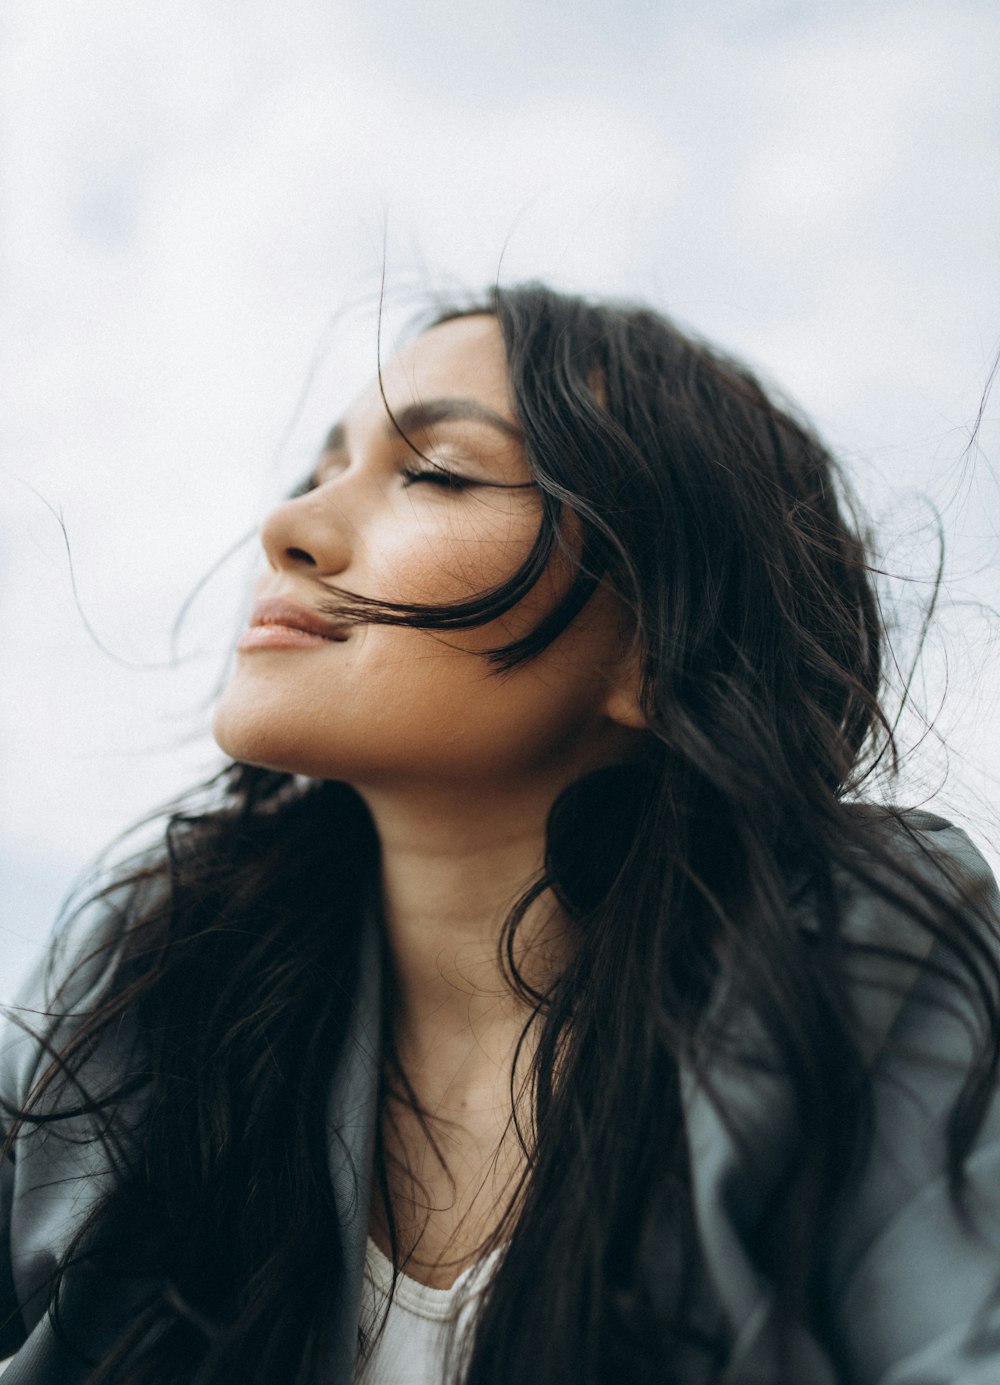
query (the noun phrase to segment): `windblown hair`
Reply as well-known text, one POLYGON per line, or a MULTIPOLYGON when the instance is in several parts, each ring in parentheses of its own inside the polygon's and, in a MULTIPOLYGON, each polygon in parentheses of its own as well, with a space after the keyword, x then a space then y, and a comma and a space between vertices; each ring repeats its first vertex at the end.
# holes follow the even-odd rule
MULTIPOLYGON (((696 1315, 698 1251, 682 1116, 681 1070, 710 1075, 709 1051, 726 1042, 727 1016, 751 1016, 768 1059, 788 1075, 802 1140, 750 1233, 756 1266, 773 1284, 784 1323, 806 1325, 836 1358, 820 1282, 819 1252, 839 1194, 863 1164, 871 1145, 870 1093, 845 971, 845 881, 862 882, 943 943, 954 985, 975 1002, 983 1039, 949 1126, 949 1172, 959 1200, 962 1169, 998 1059, 995 963, 961 886, 936 888, 887 843, 882 821, 902 816, 860 802, 870 775, 896 766, 892 721, 883 704, 885 641, 872 569, 837 466, 811 431, 771 399, 751 373, 644 307, 591 302, 533 285, 502 289, 436 320, 485 311, 499 319, 510 367, 511 398, 543 509, 534 550, 507 582, 452 607, 393 605, 335 591, 337 615, 443 632, 487 623, 521 600, 559 549, 576 573, 559 604, 522 640, 486 653, 499 675, 549 646, 602 583, 616 592, 644 662, 645 760, 588 776, 563 794, 551 813, 546 869, 509 917, 501 944, 511 983, 529 1004, 534 1032, 530 1119, 519 1123, 527 1167, 492 1241, 507 1247, 460 1371, 470 1385, 721 1381, 727 1343, 696 1315), (574 959, 542 995, 517 974, 514 940, 531 900, 552 890, 579 931, 574 959), (803 909, 819 923, 806 935, 803 909)), ((170 816, 162 847, 105 889, 102 927, 52 1008, 74 1011, 48 1033, 49 1066, 19 1122, 78 1139, 81 1120, 106 1146, 120 1177, 81 1232, 53 1284, 52 1313, 77 1260, 100 1256, 110 1280, 146 1277, 154 1290, 113 1334, 90 1378, 94 1385, 306 1381, 325 1355, 344 1271, 328 1167, 325 1091, 344 1039, 357 976, 360 925, 379 859, 367 809, 350 787, 235 765, 213 782, 207 803, 170 816), (112 1050, 119 1080, 89 1086, 95 1057, 112 1050), (140 1100, 142 1118, 126 1127, 119 1112, 140 1100)), ((904 945, 879 950, 885 975, 910 963, 904 945)), ((722 1116, 739 1138, 739 1118, 717 1093, 722 1116)), ((381 1145, 376 1172, 389 1194, 381 1145)))

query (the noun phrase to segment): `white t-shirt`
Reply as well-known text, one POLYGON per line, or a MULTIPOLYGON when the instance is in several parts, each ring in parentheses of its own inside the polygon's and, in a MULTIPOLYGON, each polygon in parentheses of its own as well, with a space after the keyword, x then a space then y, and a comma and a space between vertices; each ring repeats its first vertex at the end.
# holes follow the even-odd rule
MULTIPOLYGON (((473 1323, 477 1301, 494 1273, 503 1250, 501 1246, 463 1272, 449 1288, 433 1288, 399 1273, 384 1327, 366 1361, 358 1363, 354 1378, 355 1385, 442 1385, 447 1341, 452 1320, 458 1321, 455 1339, 457 1347, 473 1323)), ((369 1238, 366 1255, 361 1310, 361 1325, 370 1333, 381 1323, 392 1282, 392 1264, 369 1238)))

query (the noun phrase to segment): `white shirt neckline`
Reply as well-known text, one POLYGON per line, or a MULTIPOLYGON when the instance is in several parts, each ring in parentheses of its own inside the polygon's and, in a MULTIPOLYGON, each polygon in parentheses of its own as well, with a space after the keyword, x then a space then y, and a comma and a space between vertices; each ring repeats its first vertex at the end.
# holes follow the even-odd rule
MULTIPOLYGON (((422 1318, 434 1321, 444 1321, 453 1316, 457 1301, 478 1296, 486 1288, 504 1249, 501 1245, 462 1271, 451 1285, 445 1288, 426 1285, 402 1272, 397 1272, 393 1300, 401 1308, 422 1318)), ((388 1297, 393 1282, 393 1267, 391 1262, 369 1236, 365 1262, 365 1273, 380 1297, 388 1297)))

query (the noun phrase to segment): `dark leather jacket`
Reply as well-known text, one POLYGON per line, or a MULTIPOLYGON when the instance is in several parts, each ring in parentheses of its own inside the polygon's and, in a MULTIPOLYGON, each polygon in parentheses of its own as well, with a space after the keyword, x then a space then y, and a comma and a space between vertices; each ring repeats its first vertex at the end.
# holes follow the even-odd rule
MULTIPOLYGON (((915 964, 907 988, 884 989, 858 978, 857 1009, 861 1040, 870 1058, 876 1117, 874 1154, 840 1211, 828 1245, 829 1313, 839 1335, 840 1376, 825 1351, 804 1333, 796 1348, 796 1379, 807 1385, 997 1385, 1000 1379, 1000 1099, 992 1100, 968 1164, 971 1228, 952 1210, 945 1173, 944 1119, 970 1065, 974 1035, 958 1011, 929 1003, 942 983, 932 967, 915 964)), ((715 1092, 751 1133, 751 1143, 736 1144, 700 1081, 687 1072, 684 1108, 704 1283, 711 1316, 725 1323, 730 1348, 726 1385, 767 1385, 771 1380, 772 1291, 747 1254, 747 1235, 795 1137, 789 1092, 779 1071, 723 1064, 711 1074, 715 1092)), ((99 1144, 70 1142, 41 1133, 26 1134, 2 1169, 0 1197, 0 1321, 10 1317, 0 1351, 16 1352, 3 1377, 3 1385, 80 1385, 87 1370, 61 1342, 44 1311, 44 1284, 79 1221, 108 1184, 99 1144)), ((341 1211, 352 1291, 339 1307, 339 1327, 328 1364, 315 1385, 348 1385, 352 1377, 366 1232, 378 1071, 378 971, 374 933, 369 930, 347 1053, 329 1090, 330 1176, 341 1211)), ((913 814, 916 842, 902 836, 900 847, 931 873, 936 861, 996 896, 995 882, 965 833, 928 814, 913 814)), ((883 901, 856 890, 845 926, 853 938, 875 942, 900 940, 930 959, 933 943, 883 901)), ((0 1054, 0 1090, 7 1101, 22 1103, 42 1057, 33 1043, 11 1028, 0 1054)), ((101 1317, 106 1285, 84 1265, 75 1270, 65 1309, 70 1334, 84 1339, 101 1317)))

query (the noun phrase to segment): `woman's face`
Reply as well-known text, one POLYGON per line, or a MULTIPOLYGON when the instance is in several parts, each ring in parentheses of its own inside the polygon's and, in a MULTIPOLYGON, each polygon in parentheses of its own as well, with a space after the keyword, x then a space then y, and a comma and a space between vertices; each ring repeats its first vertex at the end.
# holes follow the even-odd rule
POLYGON ((508 397, 507 364, 498 323, 484 315, 446 322, 424 333, 383 369, 385 399, 413 447, 395 431, 376 381, 356 400, 332 432, 317 464, 314 489, 279 506, 263 525, 262 541, 268 568, 255 590, 259 605, 237 647, 236 667, 216 710, 215 733, 220 746, 234 758, 257 765, 371 787, 417 783, 488 785, 534 777, 568 781, 587 769, 625 757, 633 735, 618 723, 630 723, 632 699, 622 693, 621 641, 616 607, 608 593, 600 590, 566 631, 536 659, 502 674, 480 653, 528 633, 571 581, 564 562, 554 561, 529 595, 504 616, 483 627, 442 633, 374 624, 344 626, 327 639, 281 623, 298 619, 282 602, 314 615, 342 589, 381 600, 442 604, 467 598, 507 578, 527 556, 539 527, 541 502, 525 460, 508 397))

